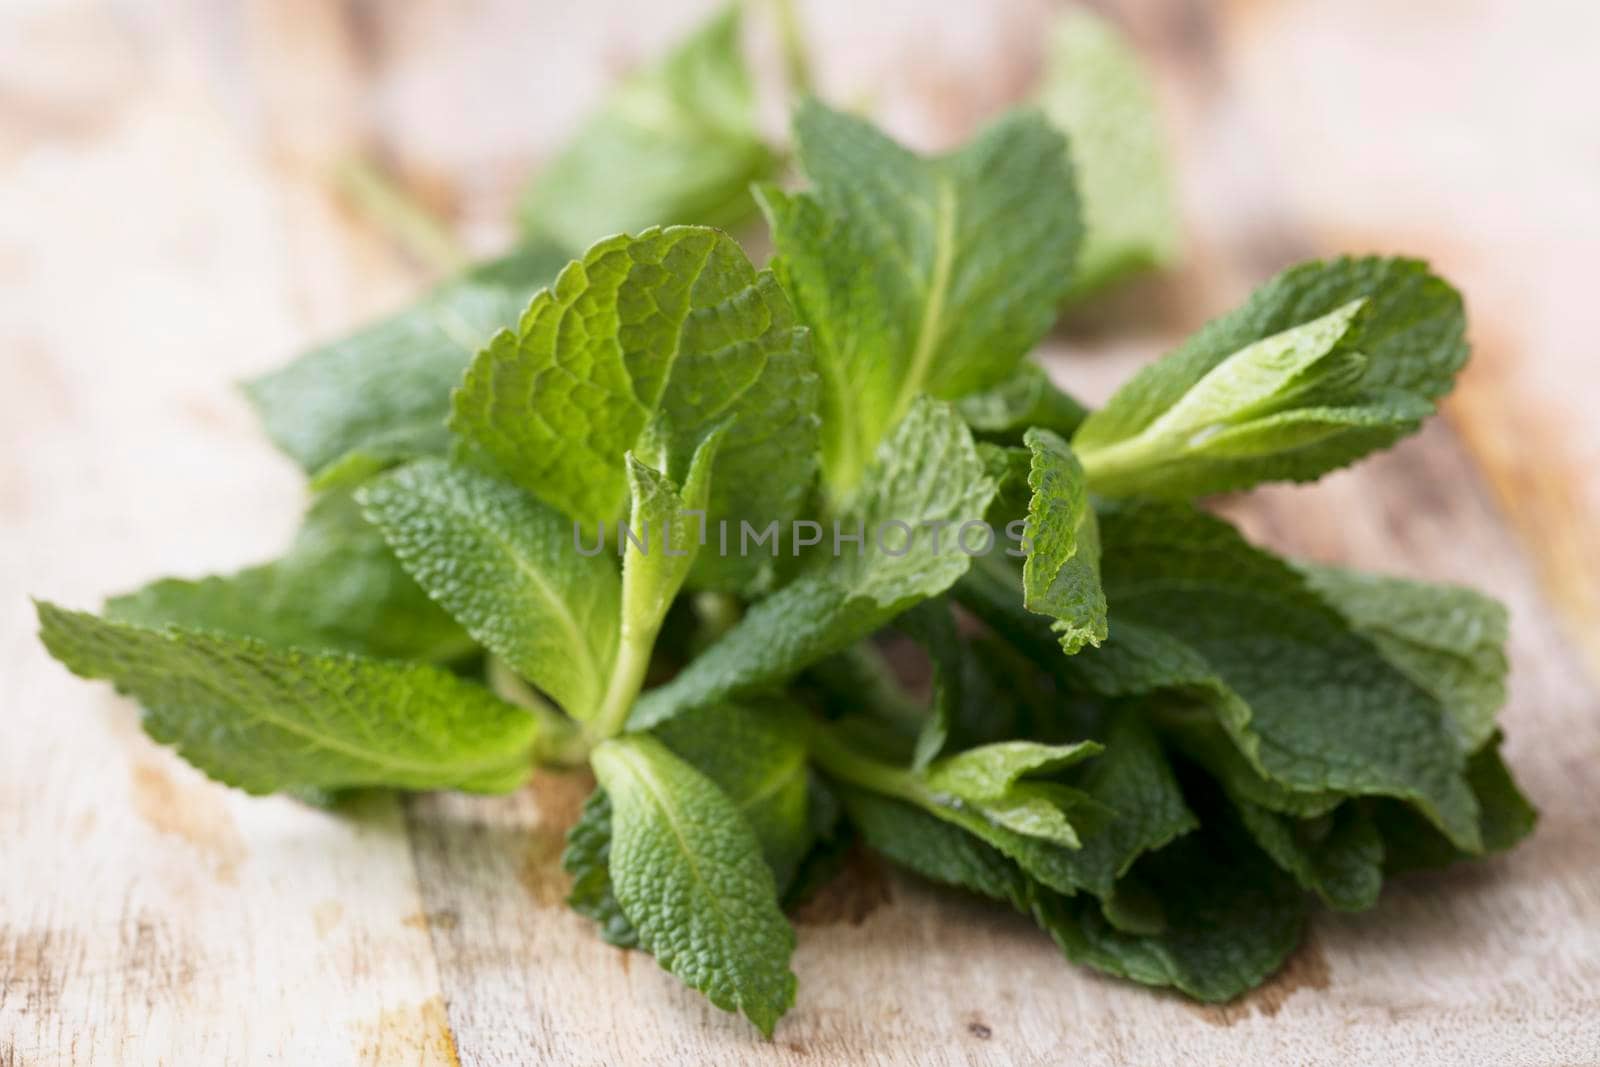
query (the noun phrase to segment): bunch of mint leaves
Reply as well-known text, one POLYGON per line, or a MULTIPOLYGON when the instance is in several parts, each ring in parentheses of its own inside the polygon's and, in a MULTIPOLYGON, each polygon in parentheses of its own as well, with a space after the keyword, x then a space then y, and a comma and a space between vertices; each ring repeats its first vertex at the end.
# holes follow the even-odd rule
POLYGON ((248 385, 271 437, 308 472, 313 498, 301 533, 283 559, 226 576, 157 582, 88 614, 40 603, 43 643, 65 666, 137 699, 149 734, 222 783, 325 803, 359 789, 515 791, 543 767, 589 765, 598 783, 569 837, 570 903, 610 942, 651 952, 666 970, 768 1034, 796 997, 788 907, 826 881, 851 846, 1029 914, 1074 962, 1206 1000, 1228 1000, 1270 976, 1296 945, 1309 907, 1372 908, 1388 873, 1482 856, 1513 845, 1535 819, 1500 758, 1495 714, 1505 698, 1505 610, 1474 591, 1279 559, 1193 501, 1273 480, 1310 480, 1396 442, 1432 412, 1467 357, 1460 297, 1421 262, 1387 257, 1310 262, 1285 271, 1087 412, 1027 359, 1064 307, 1175 255, 1177 229, 1149 88, 1124 41, 1092 15, 1065 16, 1035 105, 1000 118, 957 152, 927 159, 812 99, 795 109, 791 155, 804 181, 777 186, 787 156, 759 135, 734 7, 625 83, 527 193, 520 249, 446 283, 419 303, 248 385), (902 541, 726 552, 704 531, 798 521, 854 532, 902 524, 902 541), (763 271, 726 232, 760 207, 777 252, 763 271), (954 533, 977 521, 1021 534, 1028 551, 969 553, 954 533), (889 648, 917 649, 929 684, 908 686, 889 648))

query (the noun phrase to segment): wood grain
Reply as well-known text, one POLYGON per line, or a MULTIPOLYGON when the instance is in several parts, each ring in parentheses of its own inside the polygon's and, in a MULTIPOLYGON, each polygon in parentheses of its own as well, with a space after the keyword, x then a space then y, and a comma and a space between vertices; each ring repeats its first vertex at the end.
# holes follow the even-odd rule
MULTIPOLYGON (((1478 356, 1446 419, 1392 452, 1308 488, 1276 488, 1222 503, 1260 541, 1306 556, 1483 586, 1513 608, 1509 758, 1544 813, 1537 835, 1512 855, 1460 871, 1400 880, 1373 913, 1317 916, 1305 947, 1269 985, 1232 1005, 1204 1008, 1073 969, 1025 921, 896 875, 866 855, 798 916, 800 1000, 771 1043, 681 988, 645 956, 609 948, 561 904, 560 837, 589 785, 585 775, 546 776, 513 798, 371 798, 337 815, 222 790, 143 738, 128 704, 68 677, 37 647, 26 592, 84 606, 162 573, 204 574, 270 555, 288 538, 300 497, 298 475, 266 445, 229 383, 406 297, 428 273, 342 201, 333 173, 353 156, 375 161, 455 222, 473 248, 496 247, 515 185, 609 81, 707 3, 449 4, 125 2, 10 6, 0 17, 0 536, 0 1064, 67 1063, 1222 1063, 1600 1064, 1600 698, 1580 648, 1600 667, 1600 482, 1595 476, 1593 309, 1581 255, 1557 235, 1600 236, 1591 205, 1598 164, 1563 147, 1596 111, 1567 90, 1590 68, 1581 47, 1548 41, 1547 26, 1592 24, 1594 8, 1567 0, 1484 0, 1406 11, 1375 2, 1109 4, 1157 62, 1182 164, 1192 256, 1172 277, 1134 287, 1051 342, 1052 372, 1091 399, 1290 259, 1332 248, 1418 248, 1467 286, 1478 356), (1552 167, 1457 167, 1487 154, 1427 74, 1454 70, 1484 127, 1552 167)), ((1046 3, 802 3, 829 96, 864 101, 914 144, 946 146, 1027 85, 1046 3)))

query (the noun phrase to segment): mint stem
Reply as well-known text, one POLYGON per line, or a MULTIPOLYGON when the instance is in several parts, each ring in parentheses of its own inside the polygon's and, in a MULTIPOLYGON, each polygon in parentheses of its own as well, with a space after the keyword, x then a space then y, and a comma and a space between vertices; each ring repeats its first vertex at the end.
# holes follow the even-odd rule
POLYGON ((814 721, 808 738, 811 757, 829 775, 841 781, 875 792, 907 801, 922 807, 931 807, 932 799, 917 778, 908 770, 861 754, 838 736, 837 729, 819 721, 814 721))
POLYGON ((624 625, 621 644, 605 691, 596 714, 583 728, 584 745, 589 748, 621 732, 629 713, 643 686, 659 625, 643 634, 624 625))

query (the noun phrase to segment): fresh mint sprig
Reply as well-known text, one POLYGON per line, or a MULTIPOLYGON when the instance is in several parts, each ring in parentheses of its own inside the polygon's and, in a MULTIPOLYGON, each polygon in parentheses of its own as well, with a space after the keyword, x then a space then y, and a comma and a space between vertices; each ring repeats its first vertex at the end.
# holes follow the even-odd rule
POLYGON ((315 499, 287 556, 225 577, 162 581, 108 602, 103 617, 39 603, 42 642, 72 672, 109 682, 141 704, 148 733, 222 783, 322 801, 351 789, 511 791, 545 767, 588 763, 599 782, 567 840, 572 905, 610 942, 651 952, 666 970, 769 1035, 795 999, 794 934, 780 906, 817 885, 852 837, 915 874, 1018 908, 1079 964, 1205 1000, 1227 1000, 1267 978, 1293 950, 1311 906, 1372 908, 1388 875, 1499 852, 1529 833, 1536 818, 1501 758, 1496 714, 1505 697, 1505 609, 1469 590, 1280 559, 1194 505, 1195 498, 1275 480, 1307 480, 1396 443, 1432 411, 1467 357, 1460 297, 1419 261, 1368 257, 1293 266, 1088 412, 1027 358, 1061 308, 1135 269, 1171 260, 1177 231, 1151 96, 1127 46, 1105 22, 1074 13, 1059 28, 1038 110, 1004 115, 956 153, 919 157, 860 119, 807 99, 794 116, 798 192, 772 185, 781 153, 756 137, 733 7, 621 88, 532 187, 523 208, 531 244, 444 284, 418 304, 249 384, 269 434, 306 470, 315 499), (773 232, 773 267, 758 270, 732 235, 705 225, 746 215, 752 180, 773 232))

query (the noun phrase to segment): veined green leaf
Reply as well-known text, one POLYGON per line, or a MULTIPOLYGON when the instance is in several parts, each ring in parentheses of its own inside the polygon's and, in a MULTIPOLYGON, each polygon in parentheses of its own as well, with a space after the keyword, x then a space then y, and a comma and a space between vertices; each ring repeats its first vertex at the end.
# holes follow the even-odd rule
POLYGON ((767 186, 757 189, 779 252, 773 265, 814 336, 823 384, 823 464, 832 497, 842 501, 855 489, 879 441, 904 416, 919 393, 948 399, 996 385, 1010 375, 1054 320, 1056 306, 1069 284, 1080 233, 1076 195, 1062 137, 1038 113, 1022 112, 1001 119, 960 152, 932 159, 916 156, 862 122, 807 100, 796 113, 795 133, 799 163, 813 186, 793 196, 767 186))
POLYGON ((552 237, 570 247, 581 248, 604 235, 669 224, 734 225, 754 212, 749 185, 772 174, 779 162, 757 131, 754 90, 739 48, 740 4, 730 4, 697 28, 660 61, 626 79, 587 120, 570 143, 533 178, 522 203, 522 228, 533 237, 552 237))
POLYGON ((1144 984, 1175 987, 1203 1001, 1226 1001, 1254 987, 1278 969, 1298 943, 1306 909, 1302 891, 1290 877, 1277 869, 1236 827, 1208 817, 1205 828, 1145 857, 1134 869, 1133 877, 1163 920, 1159 931, 1136 933, 1116 928, 1091 898, 1070 898, 1041 889, 1034 894, 1034 916, 1070 960, 1144 984))
POLYGON ((962 807, 972 809, 997 825, 1017 833, 1074 849, 1082 845, 1067 814, 1083 803, 1083 795, 1060 784, 1033 780, 1035 776, 1057 771, 1103 751, 1094 741, 1054 746, 1019 740, 983 745, 936 761, 919 775, 924 784, 938 795, 954 797, 962 807))
MULTIPOLYGON (((811 809, 812 791, 800 711, 785 704, 742 705, 730 703, 701 708, 662 725, 655 735, 677 755, 712 780, 736 806, 754 832, 780 893, 790 886, 816 835, 811 809)), ((575 878, 568 904, 597 923, 603 938, 613 944, 633 946, 638 937, 617 904, 610 877, 611 805, 603 787, 595 789, 587 802, 580 820, 569 833, 562 866, 575 878)))
POLYGON ((949 406, 923 397, 884 443, 858 497, 857 511, 839 522, 841 531, 866 533, 859 555, 849 550, 816 566, 773 594, 755 603, 741 621, 668 683, 643 695, 628 722, 632 729, 647 729, 687 709, 768 689, 787 681, 806 667, 850 646, 919 601, 945 591, 972 562, 956 541, 961 524, 982 518, 995 489, 968 431, 949 406), (891 520, 909 527, 902 550, 897 529, 880 543, 875 533, 891 520))
POLYGON ((1384 846, 1377 824, 1359 802, 1345 802, 1328 814, 1299 820, 1238 798, 1232 798, 1241 822, 1257 844, 1279 867, 1291 874, 1301 886, 1316 893, 1329 907, 1351 911, 1368 909, 1376 903, 1382 886, 1384 846))
MULTIPOLYGON (((808 496, 816 465, 816 383, 806 332, 794 324, 789 304, 770 273, 757 273, 734 241, 720 232, 700 227, 675 227, 604 240, 563 271, 554 286, 535 297, 515 332, 503 331, 478 355, 455 397, 450 426, 508 479, 586 525, 621 518, 629 488, 624 454, 629 452, 679 483, 703 437, 714 427, 730 423, 720 451, 704 521, 714 530, 721 521, 788 522, 808 496)), ((760 558, 706 554, 706 585, 739 588, 771 570, 760 558)))
POLYGON ((712 782, 653 738, 634 734, 604 742, 592 754, 592 765, 613 806, 610 872, 616 898, 642 945, 666 968, 723 1010, 742 1012, 767 1036, 794 1001, 796 979, 787 965, 794 946, 794 933, 779 909, 775 884, 753 831, 732 801, 712 782))
MULTIPOLYGON (((1539 815, 1520 790, 1499 753, 1501 740, 1498 733, 1468 760, 1467 779, 1479 806, 1483 853, 1497 853, 1508 849, 1532 832, 1539 815)), ((1379 803, 1375 817, 1384 842, 1385 870, 1392 873, 1415 869, 1442 867, 1461 860, 1478 858, 1478 854, 1462 850, 1408 806, 1386 801, 1379 803)))
POLYGON ((1069 297, 1078 299, 1129 274, 1168 265, 1177 255, 1181 234, 1160 117, 1151 83, 1130 45, 1112 24, 1083 8, 1071 8, 1059 17, 1049 37, 1044 79, 1036 98, 1048 118, 1066 134, 1082 200, 1085 232, 1069 297))
POLYGON ((814 838, 809 809, 809 768, 802 710, 778 700, 747 704, 729 703, 700 708, 663 724, 653 733, 673 752, 710 778, 731 800, 751 826, 781 892, 791 881, 814 838))
POLYGON ((1296 563, 1312 588, 1376 646, 1386 659, 1432 695, 1449 711, 1464 751, 1477 752, 1493 734, 1495 717, 1506 698, 1508 616, 1503 604, 1465 587, 1366 574, 1342 568, 1296 563))
POLYGON ((562 859, 563 869, 572 876, 572 887, 566 901, 574 910, 595 922, 601 936, 608 944, 629 948, 638 946, 638 934, 627 918, 616 898, 610 875, 610 858, 612 839, 612 811, 610 799, 604 788, 597 786, 587 798, 579 819, 568 831, 562 859))
POLYGON ((376 656, 444 661, 468 654, 476 647, 471 638, 431 601, 399 565, 377 529, 364 519, 347 491, 325 493, 313 501, 295 540, 283 558, 229 575, 192 580, 165 579, 108 601, 104 610, 109 620, 155 627, 168 625, 255 638, 271 644, 314 650, 334 649, 376 656))
POLYGON ((865 789, 842 787, 841 793, 848 817, 868 846, 897 864, 935 882, 971 891, 1025 910, 1031 892, 1027 878, 1015 864, 983 840, 911 803, 865 789))
POLYGON ((317 653, 273 647, 251 638, 114 622, 40 603, 41 637, 51 654, 80 677, 107 679, 144 706, 144 729, 211 777, 253 793, 381 787, 506 792, 519 786, 529 774, 536 721, 526 712, 495 697, 485 689, 434 667, 329 652, 317 653))
POLYGON ((366 474, 413 456, 444 454, 450 439, 444 423, 449 410, 449 395, 473 355, 497 330, 514 324, 536 290, 550 281, 571 255, 566 249, 543 242, 474 268, 438 287, 419 303, 369 325, 340 340, 315 348, 284 368, 247 382, 245 388, 273 441, 309 473, 327 476, 336 464, 359 462, 366 474))
POLYGON ((1306 263, 1288 270, 1256 291, 1243 307, 1207 325, 1174 353, 1141 371, 1080 426, 1072 442, 1095 493, 1190 498, 1273 480, 1308 480, 1396 442, 1433 411, 1433 401, 1449 390, 1467 353, 1460 296, 1415 260, 1367 258, 1306 263))
POLYGON ((1087 645, 1098 645, 1107 637, 1106 602, 1099 575, 1100 544, 1096 518, 1088 498, 1082 467, 1067 444, 1050 430, 1029 429, 1024 438, 1032 456, 1028 481, 1031 494, 1025 531, 1031 546, 1023 567, 1024 606, 1030 611, 1050 616, 1064 652, 1071 655, 1087 645))
MULTIPOLYGON (((1135 716, 1113 719, 1103 756, 1069 772, 1062 782, 1016 781, 1010 771, 1025 773, 1029 765, 1071 764, 1101 748, 1095 744, 1044 746, 1002 744, 947 758, 920 774, 870 754, 854 740, 849 721, 827 727, 813 726, 811 744, 813 759, 832 778, 856 790, 868 790, 912 806, 975 837, 1016 865, 1027 877, 1066 895, 1086 891, 1109 901, 1117 880, 1141 855, 1192 829, 1195 822, 1153 737, 1135 716)), ((900 849, 915 858, 920 848, 909 843, 900 849)))
POLYGON ((1177 714, 1213 715, 1256 771, 1293 791, 1396 797, 1412 803, 1463 849, 1479 849, 1478 809, 1463 775, 1466 757, 1455 741, 1447 713, 1430 694, 1397 670, 1320 599, 1288 564, 1246 543, 1227 523, 1186 506, 1149 504, 1110 505, 1100 513, 1106 548, 1101 567, 1113 623, 1105 646, 1065 661, 1081 683, 1110 696, 1167 691, 1189 697, 1197 710, 1177 714))
POLYGON ((621 618, 621 582, 612 554, 584 555, 577 550, 571 521, 508 483, 462 466, 427 458, 381 477, 361 494, 368 515, 381 528, 409 573, 477 638, 522 677, 541 688, 573 716, 582 719, 595 713, 616 654, 621 618))
POLYGON ((623 554, 622 611, 622 633, 624 641, 643 639, 646 634, 651 645, 671 604, 687 576, 700 547, 697 514, 704 514, 711 489, 711 470, 726 430, 719 428, 710 432, 698 447, 681 489, 674 481, 628 454, 626 460, 632 507, 628 533, 620 537, 623 554))

